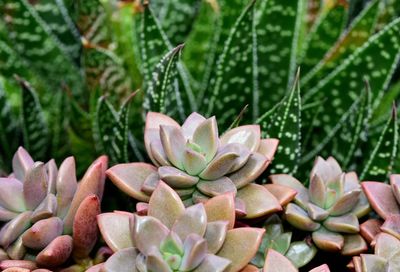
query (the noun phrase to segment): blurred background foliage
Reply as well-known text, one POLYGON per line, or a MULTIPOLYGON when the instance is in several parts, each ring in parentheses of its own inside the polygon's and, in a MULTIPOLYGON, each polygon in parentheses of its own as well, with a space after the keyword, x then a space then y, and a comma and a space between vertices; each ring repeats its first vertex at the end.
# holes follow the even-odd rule
POLYGON ((24 145, 35 159, 45 161, 53 157, 59 162, 66 156, 75 155, 80 173, 100 154, 107 153, 112 163, 147 160, 143 148, 143 122, 146 111, 161 111, 181 121, 193 110, 208 116, 216 115, 221 124, 220 133, 231 126, 253 122, 259 123, 265 136, 280 138, 280 146, 269 173, 292 173, 301 178, 306 176, 316 155, 335 156, 344 169, 357 170, 362 179, 386 181, 389 172, 400 172, 396 103, 400 90, 400 0, 256 0, 151 0, 147 1, 87 0, 2 0, 0 5, 0 168, 3 174, 9 173, 13 154, 19 145, 24 145))

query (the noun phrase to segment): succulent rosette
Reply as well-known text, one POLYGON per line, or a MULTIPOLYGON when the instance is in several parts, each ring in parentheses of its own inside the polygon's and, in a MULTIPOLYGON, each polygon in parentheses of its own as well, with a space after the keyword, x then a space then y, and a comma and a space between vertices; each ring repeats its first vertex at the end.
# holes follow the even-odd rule
POLYGON ((104 271, 114 272, 135 271, 155 271, 159 272, 184 271, 239 271, 246 266, 255 254, 265 231, 264 229, 246 227, 233 229, 235 219, 234 196, 230 193, 222 194, 203 203, 199 203, 186 208, 177 193, 161 180, 158 184, 149 201, 148 215, 144 216, 123 212, 104 213, 98 216, 98 222, 102 236, 110 248, 116 251, 104 264, 99 270, 104 271))
POLYGON ((264 226, 266 232, 256 255, 251 262, 251 263, 259 268, 264 268, 266 257, 271 248, 281 254, 291 261, 293 265, 297 268, 303 267, 313 259, 317 252, 316 248, 309 240, 299 241, 292 241, 292 232, 285 232, 280 218, 275 213, 265 221, 264 226))
POLYGON ((310 184, 308 189, 295 178, 285 174, 273 175, 270 178, 273 184, 287 186, 297 191, 297 193, 294 199, 294 203, 289 203, 285 208, 285 219, 292 225, 301 230, 312 232, 312 239, 318 248, 328 251, 339 251, 344 255, 356 255, 366 250, 368 245, 359 233, 360 229, 358 218, 368 213, 370 211, 368 202, 363 193, 357 176, 355 172, 344 173, 335 159, 331 157, 325 160, 318 156, 310 175, 310 184))
POLYGON ((388 233, 400 239, 400 174, 394 174, 390 176, 390 185, 382 182, 370 181, 362 182, 362 187, 369 202, 374 211, 384 220, 384 224, 379 220, 375 219, 371 219, 367 221, 362 229, 366 236, 373 240, 374 236, 381 231, 388 233))
POLYGON ((383 232, 378 234, 375 240, 374 247, 374 254, 361 254, 361 256, 353 257, 353 260, 351 266, 356 272, 391 272, 400 271, 400 240, 393 236, 389 234, 383 232))
POLYGON ((205 201, 212 197, 226 193, 233 193, 236 197, 236 210, 239 216, 250 218, 259 217, 282 209, 276 198, 264 187, 253 182, 265 170, 272 159, 279 141, 275 139, 261 139, 260 127, 256 125, 250 125, 233 128, 219 137, 217 123, 215 117, 206 118, 196 113, 192 113, 181 126, 169 117, 160 113, 149 112, 146 119, 145 138, 145 145, 148 154, 155 166, 143 163, 118 164, 107 171, 108 177, 122 190, 131 196, 141 201, 148 202, 151 195, 161 179, 175 190, 184 202, 186 206, 205 201))
POLYGON ((62 264, 71 256, 78 260, 86 259, 96 243, 98 231, 96 217, 100 212, 100 202, 103 194, 105 177, 105 171, 107 167, 107 157, 103 156, 98 159, 90 166, 79 184, 76 179, 74 158, 70 157, 65 160, 58 169, 53 159, 47 163, 34 162, 26 150, 20 147, 13 157, 13 173, 7 177, 0 178, 0 221, 5 222, 0 231, 1 259, 11 259, 0 263, 3 265, 19 267, 29 264, 33 266, 56 267, 62 264), (25 258, 30 260, 21 261, 25 258))

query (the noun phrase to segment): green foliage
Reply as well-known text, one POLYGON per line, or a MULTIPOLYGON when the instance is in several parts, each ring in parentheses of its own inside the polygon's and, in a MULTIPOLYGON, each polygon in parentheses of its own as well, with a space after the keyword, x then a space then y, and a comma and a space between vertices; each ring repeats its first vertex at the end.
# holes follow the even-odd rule
POLYGON ((278 163, 273 164, 269 170, 271 174, 278 173, 289 173, 294 174, 297 169, 301 153, 301 102, 299 82, 299 75, 300 71, 298 71, 292 90, 279 105, 279 106, 275 108, 272 114, 268 115, 267 120, 263 120, 259 122, 262 126, 262 130, 268 138, 278 138, 280 142, 275 158, 278 163))
POLYGON ((21 92, 22 99, 21 108, 21 120, 24 143, 25 148, 31 153, 29 154, 34 154, 35 157, 44 159, 49 146, 49 132, 48 125, 45 119, 44 113, 41 106, 36 93, 29 84, 21 79, 19 79, 21 86, 22 91, 21 92))
POLYGON ((376 141, 370 141, 376 144, 370 149, 371 151, 367 156, 367 160, 365 164, 361 173, 360 180, 372 180, 383 181, 387 179, 389 174, 392 172, 392 168, 396 155, 398 143, 398 129, 397 112, 394 106, 392 113, 390 117, 382 129, 381 133, 376 141))

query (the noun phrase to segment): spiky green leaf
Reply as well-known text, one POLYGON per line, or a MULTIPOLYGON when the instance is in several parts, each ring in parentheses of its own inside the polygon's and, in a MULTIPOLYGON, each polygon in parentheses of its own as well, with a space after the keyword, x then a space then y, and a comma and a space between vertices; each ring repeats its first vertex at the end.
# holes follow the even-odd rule
POLYGON ((237 113, 236 107, 243 107, 247 104, 253 104, 253 95, 255 94, 257 86, 256 81, 255 61, 256 61, 254 49, 256 45, 254 27, 254 0, 240 15, 231 31, 230 35, 226 42, 224 51, 220 57, 216 69, 216 77, 210 97, 205 97, 205 105, 208 115, 218 114, 219 123, 225 128, 233 121, 237 113))
POLYGON ((42 0, 40 1, 32 1, 30 2, 39 15, 42 19, 48 25, 51 32, 55 35, 62 45, 66 53, 68 53, 71 59, 79 63, 79 58, 81 47, 80 35, 73 21, 68 12, 63 0, 42 0))
POLYGON ((270 122, 261 122, 263 134, 264 132, 268 138, 278 138, 280 142, 278 148, 276 155, 275 153, 274 163, 270 169, 270 173, 290 173, 292 174, 296 172, 301 152, 301 105, 300 90, 298 74, 295 80, 292 90, 283 100, 280 105, 273 114, 270 122))
MULTIPOLYGON (((393 164, 397 154, 398 136, 398 130, 397 113, 395 108, 393 108, 393 112, 383 129, 374 147, 371 148, 370 154, 366 155, 365 159, 366 163, 363 167, 360 177, 361 180, 369 180, 386 181, 389 175, 392 171, 393 164)), ((370 143, 375 141, 370 141, 370 143)))
POLYGON ((169 52, 165 55, 157 65, 154 70, 152 80, 148 83, 145 94, 144 108, 148 111, 152 111, 159 112, 170 115, 174 115, 178 107, 183 106, 176 103, 179 101, 173 100, 177 96, 173 94, 175 87, 173 83, 175 80, 177 75, 176 71, 177 65, 179 58, 179 54, 183 47, 183 45, 180 45, 169 52))
POLYGON ((260 1, 260 17, 257 23, 256 29, 257 33, 257 42, 259 89, 259 93, 256 98, 254 104, 259 106, 260 115, 281 100, 289 92, 292 85, 297 66, 296 61, 298 37, 304 15, 303 10, 304 0, 295 1, 289 0, 269 0, 267 1, 260 1))
POLYGON ((379 0, 374 0, 357 16, 345 32, 339 39, 319 62, 303 79, 302 84, 305 89, 308 89, 318 84, 318 82, 331 72, 347 58, 368 40, 372 33, 376 24, 376 20, 379 10, 379 0))
POLYGON ((363 88, 364 83, 360 79, 364 77, 371 83, 371 98, 373 102, 372 110, 379 102, 392 76, 395 66, 399 60, 400 52, 400 36, 396 34, 400 32, 400 18, 393 22, 380 32, 372 37, 360 48, 324 79, 306 95, 303 98, 308 102, 324 98, 328 98, 324 104, 324 109, 320 119, 322 122, 313 137, 314 141, 318 146, 316 153, 323 148, 329 137, 342 122, 344 117, 348 116, 349 110, 359 98, 359 93, 363 88))
POLYGON ((24 142, 24 146, 28 151, 34 158, 44 160, 46 157, 49 146, 49 130, 48 125, 45 119, 45 115, 43 111, 37 95, 34 89, 25 81, 19 79, 22 91, 21 108, 20 107, 22 125, 22 129, 24 142))
POLYGON ((43 21, 37 12, 27 0, 5 0, 0 3, 0 10, 4 16, 9 36, 14 45, 14 48, 22 58, 44 78, 46 79, 48 84, 54 86, 59 86, 65 84, 69 85, 71 90, 78 94, 80 93, 82 84, 82 78, 79 70, 71 60, 63 45, 54 34, 53 35, 49 26, 45 21, 43 21))
MULTIPOLYGON (((154 14, 151 6, 146 4, 141 18, 140 45, 142 61, 142 67, 144 82, 144 89, 148 89, 146 85, 152 80, 153 74, 157 64, 168 51, 172 50, 172 46, 160 24, 154 14)), ((196 107, 187 72, 180 62, 177 67, 179 76, 174 82, 176 90, 172 95, 176 97, 172 98, 182 106, 178 107, 178 111, 179 115, 175 118, 182 119, 186 116, 185 111, 194 111, 196 107)))

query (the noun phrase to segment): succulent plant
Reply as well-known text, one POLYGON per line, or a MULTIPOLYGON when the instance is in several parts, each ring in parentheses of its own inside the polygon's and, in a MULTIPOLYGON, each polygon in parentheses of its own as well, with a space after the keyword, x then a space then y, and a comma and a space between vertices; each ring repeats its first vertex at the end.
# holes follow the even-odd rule
POLYGON ((318 156, 310 175, 310 184, 308 189, 296 179, 288 175, 283 174, 270 176, 272 183, 287 186, 297 191, 297 194, 294 199, 294 203, 289 203, 285 208, 285 219, 292 225, 301 230, 312 232, 312 239, 318 248, 329 251, 340 251, 344 255, 355 255, 367 249, 367 245, 365 241, 359 233, 360 229, 358 218, 369 212, 369 205, 365 197, 362 192, 357 175, 353 172, 348 173, 344 173, 335 159, 331 157, 325 160, 318 156))
POLYGON ((96 217, 100 212, 100 202, 103 194, 105 177, 105 171, 107 167, 107 157, 103 156, 97 159, 88 169, 81 182, 77 183, 75 172, 75 162, 73 157, 66 158, 58 170, 53 159, 45 164, 41 162, 34 162, 26 150, 20 147, 13 157, 13 173, 7 177, 0 178, 0 220, 6 223, 0 229, 0 245, 5 251, 1 254, 3 259, 9 258, 6 265, 19 267, 22 259, 34 260, 34 265, 49 267, 55 267, 61 265, 71 256, 78 261, 88 257, 96 242, 98 231, 96 217))
POLYGON ((267 188, 254 183, 272 160, 279 141, 275 139, 261 139, 260 126, 254 125, 240 126, 229 130, 219 137, 217 123, 215 117, 207 119, 196 113, 192 113, 181 126, 169 117, 161 113, 149 112, 146 119, 145 138, 145 145, 148 154, 155 166, 143 163, 137 163, 119 164, 107 170, 106 174, 120 189, 138 200, 147 202, 161 179, 174 189, 184 202, 188 206, 205 201, 212 197, 227 193, 233 193, 236 197, 236 211, 238 216, 246 218, 253 218, 258 217, 281 210, 281 206, 273 194, 269 192, 267 188))
POLYGON ((365 233, 371 237, 371 238, 379 232, 378 229, 394 236, 400 240, 400 175, 396 174, 392 174, 390 177, 390 185, 382 182, 369 181, 367 182, 362 182, 362 187, 369 202, 374 211, 384 220, 383 224, 378 220, 369 219, 370 224, 365 226, 365 233))
POLYGON ((393 236, 389 234, 382 232, 376 238, 374 248, 374 254, 362 254, 359 256, 353 257, 352 268, 357 272, 389 272, 400 271, 400 240, 393 236))
POLYGON ((133 271, 157 271, 239 271, 248 264, 255 254, 264 234, 265 229, 245 227, 233 229, 235 219, 234 198, 232 193, 225 193, 210 199, 204 203, 199 203, 186 208, 177 193, 161 180, 150 198, 147 216, 142 216, 125 212, 104 213, 98 216, 98 222, 102 236, 110 248, 116 251, 104 264, 100 271, 133 271))
POLYGON ((275 213, 264 223, 264 227, 266 231, 261 244, 256 255, 251 262, 251 263, 259 268, 264 267, 266 256, 271 248, 272 249, 283 255, 290 260, 295 267, 299 268, 305 265, 311 261, 314 257, 317 252, 316 247, 308 240, 292 242, 292 232, 285 232, 281 220, 275 213))

